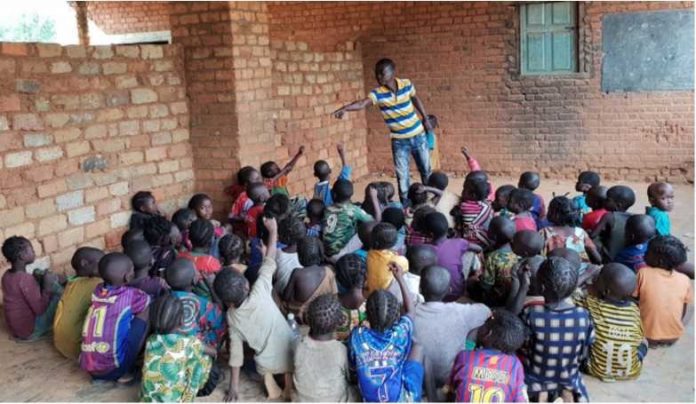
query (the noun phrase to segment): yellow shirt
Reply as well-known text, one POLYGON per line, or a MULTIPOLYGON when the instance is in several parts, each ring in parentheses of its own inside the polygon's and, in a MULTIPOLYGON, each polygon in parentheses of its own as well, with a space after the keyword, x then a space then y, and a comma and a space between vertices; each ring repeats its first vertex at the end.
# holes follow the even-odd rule
POLYGON ((57 350, 67 358, 78 359, 81 348, 82 329, 85 318, 91 304, 91 297, 97 285, 104 281, 99 277, 77 277, 68 281, 57 307, 54 319, 53 329, 54 337, 54 344, 57 350))
POLYGON ((406 273, 409 269, 408 260, 404 257, 399 255, 393 251, 389 250, 369 250, 367 257, 367 279, 366 284, 367 296, 377 289, 387 289, 393 279, 393 275, 389 269, 388 264, 393 261, 400 265, 406 273))

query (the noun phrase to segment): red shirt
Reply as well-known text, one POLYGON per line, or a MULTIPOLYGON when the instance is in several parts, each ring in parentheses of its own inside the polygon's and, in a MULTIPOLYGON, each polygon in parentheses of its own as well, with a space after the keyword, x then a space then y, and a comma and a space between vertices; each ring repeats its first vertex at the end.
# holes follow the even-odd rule
POLYGON ((537 226, 535 221, 533 217, 516 217, 514 220, 516 231, 517 232, 524 230, 538 231, 537 226))
POLYGON ((263 212, 263 206, 254 206, 249 210, 245 219, 247 235, 248 238, 255 238, 257 235, 257 219, 263 212))
POLYGON ((589 213, 584 215, 583 218, 582 225, 583 229, 589 233, 593 231, 599 223, 603 217, 608 211, 605 209, 600 209, 598 210, 594 210, 589 213))
POLYGON ((35 319, 46 311, 51 296, 48 290, 42 292, 39 285, 33 276, 25 272, 10 272, 9 270, 2 276, 2 284, 3 302, 5 318, 9 331, 14 337, 24 339, 30 337, 34 330, 35 319))
POLYGON ((194 253, 186 251, 179 254, 179 257, 192 261, 198 272, 204 275, 210 274, 214 274, 220 271, 222 267, 218 259, 210 255, 199 253, 194 253))

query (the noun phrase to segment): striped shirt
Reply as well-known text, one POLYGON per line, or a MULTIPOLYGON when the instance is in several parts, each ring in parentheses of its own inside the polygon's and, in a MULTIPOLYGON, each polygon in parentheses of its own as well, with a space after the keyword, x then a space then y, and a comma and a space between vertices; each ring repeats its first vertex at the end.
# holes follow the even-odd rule
POLYGON ((368 98, 372 101, 373 105, 379 106, 384 120, 391 132, 391 139, 407 139, 424 133, 424 128, 420 118, 415 110, 412 99, 416 94, 415 86, 407 79, 402 79, 396 78, 397 91, 394 94, 387 86, 382 86, 374 89, 369 93, 368 98))
POLYGON ((588 368, 590 374, 606 382, 633 379, 639 376, 642 368, 642 361, 648 348, 644 338, 639 308, 634 302, 627 302, 623 304, 613 304, 590 295, 575 300, 578 305, 587 309, 590 313, 595 330, 595 340, 591 347, 588 368))
POLYGON ((528 402, 522 364, 515 356, 505 354, 499 351, 491 349, 478 349, 480 350, 461 351, 455 359, 450 378, 450 384, 455 392, 456 402, 472 402, 476 403, 489 402, 528 402))

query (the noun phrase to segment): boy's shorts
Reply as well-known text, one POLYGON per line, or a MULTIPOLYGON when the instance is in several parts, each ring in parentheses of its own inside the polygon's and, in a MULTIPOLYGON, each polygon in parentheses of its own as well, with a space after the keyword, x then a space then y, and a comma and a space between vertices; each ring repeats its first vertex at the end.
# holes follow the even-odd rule
POLYGON ((422 398, 422 389, 424 378, 424 370, 423 365, 419 362, 410 360, 406 360, 403 366, 402 373, 402 381, 405 392, 404 397, 406 402, 420 402, 422 398))

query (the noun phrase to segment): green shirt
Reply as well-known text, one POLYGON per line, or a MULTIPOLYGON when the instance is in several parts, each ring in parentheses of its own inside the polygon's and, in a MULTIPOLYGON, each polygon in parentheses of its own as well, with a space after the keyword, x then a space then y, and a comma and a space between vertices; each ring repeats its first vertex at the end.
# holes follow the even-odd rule
POLYGON ((323 232, 323 239, 326 255, 331 256, 337 254, 357 232, 357 223, 375 220, 372 216, 359 207, 349 202, 336 203, 326 208, 322 224, 323 232))

